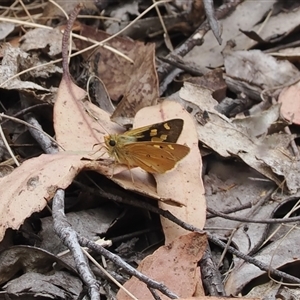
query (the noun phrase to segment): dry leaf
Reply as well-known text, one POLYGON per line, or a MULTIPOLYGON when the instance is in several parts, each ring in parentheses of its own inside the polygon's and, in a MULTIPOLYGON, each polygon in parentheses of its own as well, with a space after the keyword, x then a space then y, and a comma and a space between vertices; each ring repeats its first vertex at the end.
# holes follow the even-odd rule
MULTIPOLYGON (((11 173, 5 177, 0 179, 0 185, 5 187, 1 193, 0 210, 1 223, 0 226, 0 239, 1 241, 7 228, 18 229, 25 219, 35 212, 41 211, 46 206, 47 202, 52 199, 57 189, 60 188, 64 189, 70 185, 76 175, 84 168, 92 170, 102 168, 102 173, 105 173, 105 167, 101 166, 95 161, 81 160, 82 155, 66 153, 60 153, 51 155, 44 155, 25 161, 21 166, 17 168, 11 173)), ((110 172, 106 166, 106 173, 110 172)))
POLYGON ((39 28, 34 29, 27 32, 20 40, 20 47, 23 51, 28 52, 34 50, 40 49, 48 54, 52 58, 56 58, 57 55, 61 53, 62 37, 62 27, 58 27, 53 29, 39 28))
MULTIPOLYGON (((27 89, 30 90, 36 90, 40 92, 48 92, 49 90, 33 82, 27 81, 23 81, 19 78, 15 78, 10 80, 5 84, 3 85, 4 82, 18 73, 21 67, 25 68, 23 62, 32 63, 29 54, 23 51, 19 48, 15 48, 11 46, 7 43, 1 47, 1 53, 3 57, 0 67, 0 82, 1 82, 0 86, 5 89, 12 90, 10 89, 21 90, 27 89)), ((59 69, 58 67, 54 66, 55 69, 59 69)))
MULTIPOLYGON (((130 124, 137 111, 143 107, 155 104, 159 96, 158 87, 158 81, 155 66, 155 44, 146 44, 121 37, 116 37, 106 44, 120 51, 134 61, 133 65, 124 59, 108 50, 100 47, 95 54, 100 53, 100 60, 98 66, 98 75, 104 83, 112 100, 115 101, 122 99, 112 117, 116 121, 120 124, 130 124), (127 120, 123 121, 123 118, 127 118, 127 120)), ((106 33, 101 32, 87 26, 83 26, 82 35, 93 39, 99 41, 103 40, 111 36, 106 33)))
MULTIPOLYGON (((91 158, 98 159, 99 157, 104 158, 109 158, 104 148, 97 152, 103 145, 105 135, 113 133, 118 133, 126 131, 121 127, 111 121, 107 113, 88 101, 84 101, 86 92, 77 86, 72 82, 68 82, 63 78, 59 88, 54 108, 54 126, 58 143, 67 151, 78 151, 78 153, 86 153, 91 158)), ((146 172, 140 169, 134 169, 127 173, 128 167, 119 165, 114 166, 111 159, 110 173, 104 173, 99 161, 99 169, 94 169, 102 174, 110 176, 114 173, 112 180, 124 188, 134 191, 179 207, 182 203, 171 198, 161 197, 157 194, 155 182, 149 176, 146 172), (135 181, 132 182, 131 174, 135 181)))
MULTIPOLYGON (((153 279, 159 282, 163 282, 169 289, 180 297, 190 297, 194 295, 197 285, 201 285, 200 271, 198 265, 198 263, 202 256, 207 246, 207 241, 206 236, 196 232, 184 235, 178 238, 166 246, 162 246, 151 255, 147 256, 140 264, 138 268, 139 271, 153 279)), ((153 299, 152 295, 145 284, 140 282, 137 278, 133 277, 124 284, 124 287, 132 293, 137 299, 153 299)), ((117 295, 117 299, 123 299, 121 300, 131 299, 123 290, 120 290, 117 295)), ((169 298, 156 291, 162 299, 169 299, 169 298)))
POLYGON ((131 123, 135 115, 141 108, 151 106, 156 104, 159 96, 158 89, 158 81, 155 69, 155 44, 146 44, 148 45, 136 47, 135 54, 134 63, 131 76, 130 75, 126 90, 121 101, 118 105, 111 118, 119 124, 126 124, 131 123))
POLYGON ((279 96, 278 102, 282 103, 281 110, 282 115, 288 120, 294 123, 295 124, 300 125, 300 82, 297 83, 282 90, 282 91, 279 96))
POLYGON ((73 12, 74 8, 79 4, 83 5, 84 9, 89 10, 91 14, 93 12, 98 13, 98 11, 94 3, 88 0, 74 0, 70 1, 60 0, 56 0, 55 3, 56 3, 60 6, 58 6, 49 1, 45 7, 43 11, 43 14, 40 20, 43 23, 47 23, 49 19, 50 20, 57 18, 65 18, 65 16, 64 12, 68 15, 73 12))
POLYGON ((226 71, 226 76, 230 77, 240 82, 244 82, 256 87, 261 91, 264 89, 273 88, 294 81, 296 77, 300 74, 298 69, 291 63, 285 60, 279 60, 259 50, 252 50, 248 51, 232 51, 226 54, 224 58, 224 64, 226 71))
MULTIPOLYGON (((284 270, 288 273, 293 273, 292 269, 297 269, 299 265, 299 251, 298 251, 300 244, 298 228, 291 229, 293 228, 281 228, 276 237, 272 238, 273 242, 271 242, 267 245, 264 245, 257 254, 253 255, 254 258, 266 265, 270 265, 274 269, 284 270), (290 270, 286 269, 290 265, 290 270)), ((269 278, 265 271, 258 268, 254 265, 248 263, 241 259, 236 259, 235 263, 235 267, 232 271, 231 274, 226 283, 226 292, 233 295, 238 295, 246 285, 259 278, 264 274, 266 279, 269 278)), ((262 278, 260 282, 264 282, 262 278)))
MULTIPOLYGON (((189 113, 184 110, 181 105, 172 101, 165 101, 158 105, 142 109, 137 114, 135 120, 135 126, 138 127, 151 123, 161 122, 173 118, 180 118, 184 120, 184 126, 177 143, 181 144, 185 144, 191 148, 190 153, 172 170, 164 174, 154 174, 157 184, 157 192, 161 197, 175 199, 185 206, 179 208, 166 206, 161 202, 160 207, 168 210, 184 221, 197 227, 202 229, 205 223, 206 217, 206 204, 204 194, 204 189, 201 176, 202 168, 202 164, 201 157, 198 146, 198 138, 194 122, 189 113)), ((162 218, 162 223, 166 241, 168 243, 187 232, 179 226, 168 220, 162 218)))
POLYGON ((110 132, 120 132, 122 128, 111 122, 108 114, 91 103, 85 100, 86 92, 77 86, 72 81, 69 82, 63 78, 59 87, 56 101, 54 107, 54 127, 58 143, 63 146, 64 150, 71 151, 85 151, 88 153, 94 153, 95 157, 99 157, 105 152, 103 148, 101 153, 95 153, 100 148, 103 141, 103 136, 110 132), (100 144, 100 146, 95 147, 96 144, 100 144))
MULTIPOLYGON (((179 93, 180 97, 185 100, 180 102, 186 107, 192 110, 192 114, 197 119, 204 116, 203 110, 205 110, 205 123, 198 122, 197 128, 199 140, 205 145, 217 152, 220 155, 224 157, 237 156, 250 166, 268 178, 274 181, 277 185, 281 185, 284 176, 286 186, 290 192, 295 193, 300 187, 300 182, 297 170, 299 167, 299 161, 288 153, 287 148, 287 140, 291 141, 295 137, 283 133, 264 136, 258 138, 249 136, 247 130, 242 127, 238 127, 225 116, 217 112, 214 108, 216 102, 208 92, 203 92, 201 88, 186 83, 179 93), (219 142, 227 140, 225 144, 219 142), (280 166, 277 161, 281 162, 280 166)), ((269 118, 267 113, 260 116, 261 120, 255 120, 259 123, 263 124, 268 122, 263 121, 264 117, 269 118)), ((274 116, 270 108, 271 120, 274 116)), ((262 126, 260 129, 266 127, 262 126)))

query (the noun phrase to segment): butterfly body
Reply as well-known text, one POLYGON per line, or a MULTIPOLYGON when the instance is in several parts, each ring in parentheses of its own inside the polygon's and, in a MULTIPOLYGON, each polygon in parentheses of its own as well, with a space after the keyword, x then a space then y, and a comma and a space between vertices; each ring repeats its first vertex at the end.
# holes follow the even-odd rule
POLYGON ((135 167, 139 167, 150 173, 163 173, 174 168, 177 163, 189 153, 190 148, 184 145, 176 144, 177 139, 181 133, 183 125, 183 119, 173 119, 164 122, 142 127, 128 131, 122 134, 112 134, 105 137, 105 146, 109 155, 118 163, 127 165, 129 169, 135 167))

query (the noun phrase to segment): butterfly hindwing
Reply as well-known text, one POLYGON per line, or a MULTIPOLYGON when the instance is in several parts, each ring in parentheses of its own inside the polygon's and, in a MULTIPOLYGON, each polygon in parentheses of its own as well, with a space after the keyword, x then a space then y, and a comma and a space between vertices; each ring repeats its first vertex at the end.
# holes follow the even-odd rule
POLYGON ((130 167, 136 167, 138 166, 151 173, 163 173, 174 168, 178 162, 188 154, 190 150, 188 146, 173 143, 157 142, 137 142, 124 145, 124 156, 122 157, 123 163, 127 164, 130 167))

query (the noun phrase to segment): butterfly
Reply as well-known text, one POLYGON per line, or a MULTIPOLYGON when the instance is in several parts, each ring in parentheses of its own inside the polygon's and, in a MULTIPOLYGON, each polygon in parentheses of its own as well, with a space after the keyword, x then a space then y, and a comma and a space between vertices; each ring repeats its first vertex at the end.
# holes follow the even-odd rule
POLYGON ((176 144, 176 142, 181 133, 184 122, 182 119, 172 119, 170 120, 130 130, 122 134, 112 134, 104 137, 105 147, 110 157, 112 157, 117 163, 127 165, 129 169, 136 167, 139 167, 150 173, 164 173, 174 168, 178 162, 186 156, 189 152, 190 148, 184 145, 176 144))

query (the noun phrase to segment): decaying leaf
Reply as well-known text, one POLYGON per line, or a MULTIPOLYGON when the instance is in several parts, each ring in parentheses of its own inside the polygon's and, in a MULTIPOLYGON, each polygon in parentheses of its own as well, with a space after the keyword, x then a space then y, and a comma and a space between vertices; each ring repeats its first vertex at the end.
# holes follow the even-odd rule
MULTIPOLYGON (((198 119, 205 114, 206 124, 199 123, 197 128, 199 140, 204 144, 215 151, 223 157, 237 156, 250 166, 262 174, 275 182, 279 187, 282 183, 282 176, 284 177, 286 186, 290 192, 296 192, 300 187, 300 182, 297 175, 297 170, 299 162, 297 158, 290 155, 286 152, 287 142, 292 140, 294 136, 283 133, 279 133, 268 136, 264 135, 258 138, 249 135, 252 129, 237 125, 223 115, 217 112, 214 107, 216 102, 211 96, 209 91, 205 92, 199 87, 186 83, 184 87, 179 94, 181 98, 185 100, 182 104, 188 109, 192 110, 192 114, 198 119), (220 143, 220 141, 226 141, 226 143, 220 143), (282 163, 278 164, 279 160, 282 163)), ((265 112, 255 117, 257 124, 264 124, 259 131, 260 133, 269 128, 269 124, 276 119, 272 108, 269 110, 269 114, 265 112)), ((275 105, 274 111, 278 110, 275 105)))
POLYGON ((30 58, 29 54, 23 51, 19 48, 14 48, 8 44, 5 44, 1 49, 2 54, 3 58, 0 68, 0 87, 11 90, 12 89, 20 90, 31 89, 37 90, 43 92, 49 92, 49 90, 33 82, 27 81, 23 81, 19 78, 15 78, 6 82, 9 78, 15 75, 20 71, 20 67, 23 66, 22 62, 25 63, 32 62, 30 58))
POLYGON ((57 5, 53 4, 52 2, 48 2, 43 11, 43 14, 41 20, 43 23, 47 23, 52 20, 55 19, 59 18, 63 18, 65 17, 64 12, 68 15, 73 11, 76 6, 77 5, 81 3, 86 10, 90 10, 90 12, 95 11, 93 12, 98 12, 97 7, 96 9, 95 3, 92 2, 87 0, 78 0, 68 1, 60 0, 56 0, 57 5))
POLYGON ((65 151, 85 151, 88 153, 94 153, 96 158, 101 156, 106 151, 97 152, 102 145, 104 141, 103 137, 110 132, 120 132, 122 128, 111 122, 108 114, 86 100, 86 92, 74 84, 73 82, 63 79, 58 90, 57 97, 54 107, 54 125, 57 142, 62 146, 65 151))
MULTIPOLYGON (((140 264, 138 268, 142 273, 159 282, 163 282, 166 286, 180 297, 190 297, 194 295, 196 291, 199 293, 200 287, 203 295, 204 293, 200 280, 200 271, 198 267, 198 262, 201 258, 206 248, 207 245, 206 236, 196 232, 181 236, 168 245, 161 247, 152 254, 146 257, 140 264)), ((123 285, 128 290, 138 299, 153 299, 153 297, 145 284, 140 282, 137 278, 133 277, 123 285)), ((120 290, 117 295, 117 299, 123 299, 121 300, 131 299, 123 290, 120 290)), ((167 299, 167 297, 158 292, 157 292, 162 299, 167 299)))
POLYGON ((54 271, 53 269, 54 263, 57 263, 61 268, 65 268, 73 273, 76 273, 75 269, 73 269, 67 265, 59 258, 51 253, 39 248, 34 248, 36 247, 17 245, 19 246, 14 246, 1 251, 0 254, 1 259, 0 268, 0 281, 1 285, 14 278, 14 276, 20 272, 25 273, 36 272, 41 274, 45 274, 49 272, 54 271))
MULTIPOLYGON (((62 146, 64 150, 71 151, 76 151, 80 153, 84 152, 91 158, 97 159, 101 157, 104 159, 109 157, 104 147, 103 149, 104 136, 113 133, 119 133, 125 130, 110 120, 109 115, 98 107, 87 101, 84 101, 86 93, 72 82, 67 82, 64 78, 60 86, 54 108, 54 123, 57 141, 62 146)), ((174 197, 174 199, 158 196, 155 182, 151 180, 146 172, 140 169, 135 169, 128 172, 122 172, 128 170, 127 166, 113 166, 111 158, 110 160, 110 173, 104 173, 101 166, 98 170, 100 173, 111 177, 112 173, 117 174, 121 172, 123 173, 115 176, 111 179, 124 188, 144 194, 156 199, 177 205, 182 205, 180 199, 174 197), (134 182, 131 181, 134 177, 134 182)), ((98 164, 100 167, 100 161, 98 164)))
MULTIPOLYGON (((34 29, 27 32, 20 40, 20 48, 26 52, 40 49, 52 58, 56 58, 57 55, 61 53, 62 36, 62 32, 63 28, 62 27, 58 27, 53 29, 39 28, 34 29)), ((73 44, 73 49, 75 48, 73 44)))
MULTIPOLYGON (((113 120, 122 125, 126 124, 130 124, 137 111, 144 107, 156 104, 159 96, 158 89, 158 81, 155 66, 155 44, 146 44, 121 37, 117 37, 112 40, 107 42, 108 45, 120 51, 134 61, 133 65, 129 62, 113 53, 101 47, 97 51, 100 55, 97 74, 103 81, 108 91, 110 98, 114 101, 121 101, 112 116, 113 120)), ((83 35, 98 41, 103 40, 111 36, 106 33, 100 31, 96 31, 89 27, 83 25, 82 30, 83 35)))
POLYGON ((295 77, 299 76, 299 71, 294 65, 287 61, 283 60, 278 60, 269 55, 265 54, 259 50, 251 50, 249 51, 232 51, 226 54, 224 60, 227 76, 233 77, 261 87, 262 89, 271 88, 282 85, 295 80, 295 77))
MULTIPOLYGON (((157 184, 157 193, 164 198, 176 199, 181 202, 184 206, 179 208, 167 206, 163 203, 159 204, 161 208, 169 210, 179 218, 190 224, 202 229, 205 223, 206 211, 206 206, 204 194, 204 189, 201 177, 202 166, 202 162, 198 146, 198 139, 194 122, 191 118, 190 114, 178 104, 171 101, 164 100, 160 105, 145 108, 139 111, 136 116, 134 125, 138 127, 142 126, 150 122, 155 123, 174 118, 180 118, 184 120, 184 126, 177 143, 181 144, 185 144, 191 148, 190 153, 172 170, 164 174, 154 174, 157 184)), ((161 219, 165 236, 166 244, 172 241, 176 238, 186 233, 186 230, 164 218, 161 219)))
POLYGON ((285 118, 289 120, 295 124, 300 125, 300 84, 299 82, 282 90, 282 92, 280 93, 278 101, 282 104, 281 108, 281 112, 285 118))
MULTIPOLYGON (((0 185, 6 187, 1 194, 1 199, 5 200, 0 202, 0 213, 1 217, 0 232, 0 240, 2 240, 7 228, 18 229, 25 219, 35 212, 41 211, 46 206, 48 201, 52 199, 57 189, 60 188, 64 189, 69 186, 77 174, 84 168, 89 169, 102 168, 102 173, 105 173, 103 166, 99 166, 98 162, 90 160, 80 160, 86 156, 78 154, 63 153, 51 155, 44 155, 25 161, 21 166, 17 168, 10 174, 0 179, 0 185)), ((106 166, 107 174, 109 174, 109 168, 106 166)))
MULTIPOLYGON (((292 272, 292 268, 298 268, 299 264, 299 257, 297 249, 299 249, 299 244, 298 231, 295 227, 294 229, 290 228, 282 228, 278 233, 278 235, 274 241, 268 245, 266 245, 253 257, 265 264, 270 266, 275 269, 282 269, 290 266, 292 272)), ((255 266, 240 259, 236 259, 235 267, 229 279, 226 283, 226 290, 231 294, 236 295, 241 292, 244 287, 252 281, 259 278, 263 281, 267 280, 268 276, 265 271, 261 270, 255 266)))

